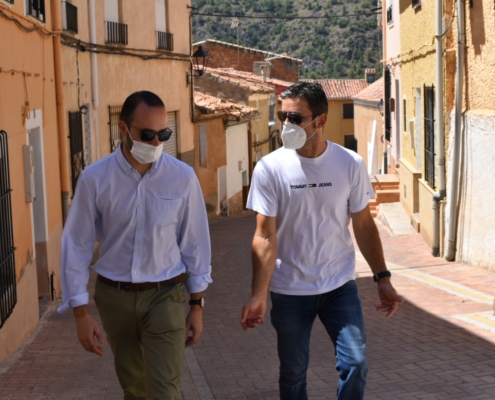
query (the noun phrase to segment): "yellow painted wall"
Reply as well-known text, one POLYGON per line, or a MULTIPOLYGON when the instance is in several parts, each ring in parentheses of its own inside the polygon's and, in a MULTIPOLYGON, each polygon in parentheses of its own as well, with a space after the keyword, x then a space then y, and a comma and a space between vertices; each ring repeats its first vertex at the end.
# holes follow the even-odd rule
MULTIPOLYGON (((423 86, 436 85, 435 65, 435 47, 433 39, 435 34, 435 1, 423 1, 421 6, 415 9, 412 8, 411 1, 401 0, 400 5, 401 53, 401 92, 403 97, 407 102, 407 120, 415 119, 416 113, 416 88, 421 88, 421 106, 424 107, 423 86)), ((411 149, 409 137, 405 137, 401 142, 402 148, 402 159, 406 160, 411 166, 416 166, 416 149, 411 149)), ((424 117, 423 107, 421 113, 424 117)), ((422 122, 421 130, 424 131, 422 122)))
POLYGON ((261 156, 267 155, 270 151, 268 139, 270 132, 268 122, 269 124, 269 108, 270 94, 256 93, 249 96, 248 106, 258 109, 260 117, 251 121, 251 130, 252 144, 254 145, 256 141, 265 143, 255 147, 251 147, 250 151, 252 156, 251 160, 255 160, 256 151, 261 151, 261 156))
POLYGON ((354 135, 354 119, 343 119, 343 104, 353 104, 352 100, 328 100, 328 118, 323 132, 325 139, 329 140, 335 143, 344 146, 344 135, 354 135))

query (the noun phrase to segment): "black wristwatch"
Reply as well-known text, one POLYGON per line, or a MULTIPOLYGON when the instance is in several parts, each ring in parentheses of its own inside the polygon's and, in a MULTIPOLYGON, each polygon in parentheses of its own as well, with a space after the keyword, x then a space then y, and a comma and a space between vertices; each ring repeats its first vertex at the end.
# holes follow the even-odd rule
POLYGON ((390 278, 391 276, 391 272, 387 270, 388 271, 384 271, 374 275, 373 274, 373 278, 374 282, 378 282, 381 278, 388 277, 390 278))
POLYGON ((202 308, 204 308, 204 298, 200 298, 200 299, 193 300, 189 300, 189 305, 198 305, 202 308))

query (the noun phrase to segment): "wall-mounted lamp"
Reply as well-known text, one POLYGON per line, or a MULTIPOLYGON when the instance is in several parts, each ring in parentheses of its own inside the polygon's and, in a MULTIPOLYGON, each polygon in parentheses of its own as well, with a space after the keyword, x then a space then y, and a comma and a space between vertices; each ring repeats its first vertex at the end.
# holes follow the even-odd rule
POLYGON ((197 72, 197 74, 186 74, 186 85, 188 86, 190 82, 190 78, 193 76, 202 76, 204 73, 207 67, 209 56, 207 52, 203 50, 201 44, 196 51, 192 54, 193 70, 197 72))

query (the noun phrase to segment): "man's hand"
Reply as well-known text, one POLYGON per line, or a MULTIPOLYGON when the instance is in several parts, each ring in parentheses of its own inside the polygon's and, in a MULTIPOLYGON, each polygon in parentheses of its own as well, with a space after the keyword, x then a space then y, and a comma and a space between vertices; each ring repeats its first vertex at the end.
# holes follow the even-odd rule
POLYGON ((192 346, 197 343, 201 335, 203 328, 202 310, 203 310, 200 306, 192 305, 186 319, 186 342, 185 346, 188 347, 192 346), (189 332, 192 332, 192 336, 189 335, 189 332))
POLYGON ((82 306, 74 308, 74 316, 76 321, 77 332, 78 338, 81 344, 87 351, 92 352, 100 356, 103 356, 103 348, 95 343, 95 337, 99 344, 103 344, 104 340, 99 328, 93 318, 89 314, 86 306, 82 306))
POLYGON ((380 312, 385 312, 387 318, 391 316, 395 313, 398 308, 398 304, 403 302, 405 300, 400 296, 396 292, 391 283, 390 278, 384 277, 378 281, 378 295, 381 300, 381 304, 376 306, 376 310, 380 312))
POLYGON ((265 322, 266 298, 259 298, 253 295, 243 306, 241 316, 241 324, 243 328, 247 332, 251 328, 255 328, 261 324, 265 322))

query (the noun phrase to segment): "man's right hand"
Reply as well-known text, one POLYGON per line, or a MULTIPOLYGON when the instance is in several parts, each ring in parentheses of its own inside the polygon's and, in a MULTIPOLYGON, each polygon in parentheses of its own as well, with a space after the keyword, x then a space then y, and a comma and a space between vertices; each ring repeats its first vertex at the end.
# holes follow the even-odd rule
POLYGON ((266 303, 266 298, 259 298, 253 295, 243 306, 241 316, 241 324, 243 328, 246 332, 251 328, 255 328, 261 324, 264 323, 265 319, 266 303))
POLYGON ((99 328, 96 323, 94 319, 90 316, 87 310, 87 306, 84 305, 79 307, 74 308, 74 316, 76 321, 77 331, 78 338, 81 344, 87 351, 95 353, 100 356, 104 355, 103 354, 103 348, 99 346, 95 343, 95 337, 99 344, 103 344, 104 340, 99 328))

